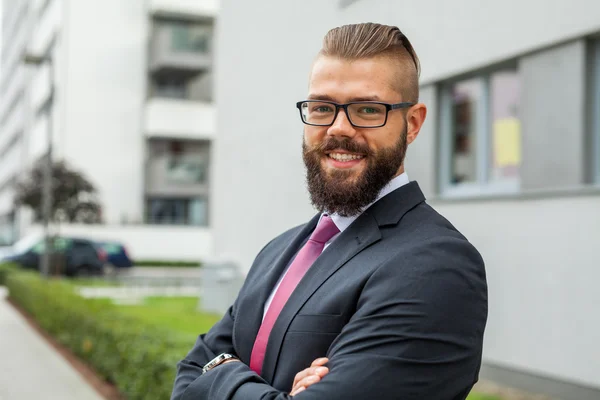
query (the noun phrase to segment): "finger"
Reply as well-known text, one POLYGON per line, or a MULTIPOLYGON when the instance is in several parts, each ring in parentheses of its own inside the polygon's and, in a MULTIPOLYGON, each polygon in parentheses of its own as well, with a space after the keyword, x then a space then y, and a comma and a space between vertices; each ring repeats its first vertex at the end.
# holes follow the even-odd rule
MULTIPOLYGON (((327 358, 319 358, 314 360, 310 367, 300 372, 295 376, 294 380, 293 387, 295 387, 296 383, 302 379, 308 376, 316 373, 316 367, 317 368, 327 363, 330 360, 327 358)), ((318 375, 322 376, 328 372, 328 370, 326 371, 321 370, 321 373, 317 373, 318 375)))
POLYGON ((311 375, 299 381, 297 387, 302 387, 307 388, 314 384, 319 382, 321 379, 319 376, 315 375, 311 375))
MULTIPOLYGON (((322 378, 318 375, 313 373, 304 376, 296 381, 295 381, 293 385, 292 390, 293 391, 300 387, 307 387, 319 381, 322 378)), ((302 371, 305 372, 311 369, 309 369, 302 371)))
POLYGON ((330 360, 327 358, 319 358, 315 360, 314 360, 312 364, 311 363, 311 367, 316 367, 321 366, 327 363, 330 360))
POLYGON ((308 368, 296 374, 295 379, 294 377, 293 387, 295 388, 300 381, 310 375, 313 374, 311 368, 308 368))
POLYGON ((301 392, 305 390, 305 387, 302 387, 302 386, 294 390, 289 394, 292 396, 294 396, 301 392))
POLYGON ((293 387, 296 387, 298 383, 304 379, 305 379, 310 376, 317 376, 321 378, 326 375, 329 371, 330 370, 326 367, 312 367, 304 370, 296 374, 293 384, 293 387))

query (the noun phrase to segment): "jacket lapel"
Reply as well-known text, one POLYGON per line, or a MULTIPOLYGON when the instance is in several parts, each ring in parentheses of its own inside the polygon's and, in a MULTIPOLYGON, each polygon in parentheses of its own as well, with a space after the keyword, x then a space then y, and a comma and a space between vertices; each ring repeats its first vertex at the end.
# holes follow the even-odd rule
MULTIPOLYGON (((410 182, 379 200, 357 218, 317 259, 300 282, 288 300, 281 312, 271 332, 261 374, 268 383, 272 381, 283 341, 288 328, 293 318, 312 295, 327 279, 357 254, 382 238, 380 227, 398 224, 404 215, 426 199, 416 182, 410 182)), ((260 317, 254 316, 254 322, 258 318, 258 323, 252 330, 254 339, 260 326, 264 302, 270 293, 283 270, 303 242, 315 228, 319 215, 317 215, 306 226, 279 260, 273 271, 277 274, 270 279, 266 294, 263 293, 261 298, 260 317)))
POLYGON ((234 329, 234 333, 235 341, 238 345, 238 354, 243 361, 249 363, 254 341, 257 335, 262 322, 264 307, 265 303, 288 264, 314 229, 319 219, 319 215, 316 215, 296 234, 287 247, 280 249, 281 252, 274 262, 261 268, 254 280, 247 293, 244 297, 244 301, 239 301, 237 313, 238 321, 236 325, 241 325, 245 328, 239 329, 234 329))
POLYGON ((371 214, 365 212, 340 235, 317 259, 304 276, 288 300, 281 312, 270 334, 265 357, 263 364, 262 375, 268 382, 272 381, 280 349, 286 332, 293 318, 308 299, 326 280, 349 260, 365 248, 381 238, 377 222, 371 214))

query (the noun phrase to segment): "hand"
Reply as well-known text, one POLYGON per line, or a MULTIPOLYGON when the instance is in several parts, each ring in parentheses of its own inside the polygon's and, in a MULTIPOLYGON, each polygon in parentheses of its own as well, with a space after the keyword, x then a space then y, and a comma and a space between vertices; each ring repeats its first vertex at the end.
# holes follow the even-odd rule
POLYGON ((322 366, 329 361, 328 358, 321 358, 314 360, 310 367, 296 374, 293 385, 290 395, 293 396, 301 392, 310 386, 318 382, 329 372, 329 368, 322 366))

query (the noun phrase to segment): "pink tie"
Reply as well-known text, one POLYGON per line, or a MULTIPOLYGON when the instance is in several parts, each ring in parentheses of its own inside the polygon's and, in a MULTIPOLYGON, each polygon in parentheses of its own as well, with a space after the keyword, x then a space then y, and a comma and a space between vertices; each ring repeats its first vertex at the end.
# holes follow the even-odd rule
POLYGON ((332 219, 328 216, 323 216, 307 242, 300 250, 288 270, 280 284, 265 316, 256 338, 251 355, 250 364, 250 368, 259 375, 261 374, 263 362, 270 333, 280 313, 288 299, 304 275, 317 258, 322 252, 326 242, 339 232, 332 219))

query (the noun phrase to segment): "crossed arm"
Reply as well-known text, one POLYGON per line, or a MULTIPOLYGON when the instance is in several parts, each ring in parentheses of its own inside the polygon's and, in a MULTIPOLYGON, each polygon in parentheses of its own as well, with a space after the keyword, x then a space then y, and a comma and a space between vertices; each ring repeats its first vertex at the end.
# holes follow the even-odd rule
MULTIPOLYGON (((349 399, 401 399, 456 400, 465 399, 476 380, 480 368, 483 333, 487 317, 487 293, 482 262, 478 253, 469 247, 448 249, 448 243, 440 243, 435 246, 429 243, 428 254, 420 254, 416 260, 391 260, 377 270, 370 278, 364 288, 355 313, 329 349, 328 373, 307 389, 294 393, 294 400, 349 399), (398 276, 398 265, 411 265, 411 272, 398 276)), ((201 376, 201 367, 221 352, 235 353, 232 342, 233 314, 231 309, 218 324, 205 335, 201 336, 188 356, 179 363, 172 400, 278 400, 291 399, 292 395, 274 388, 242 362, 233 362, 221 365, 201 376)))

